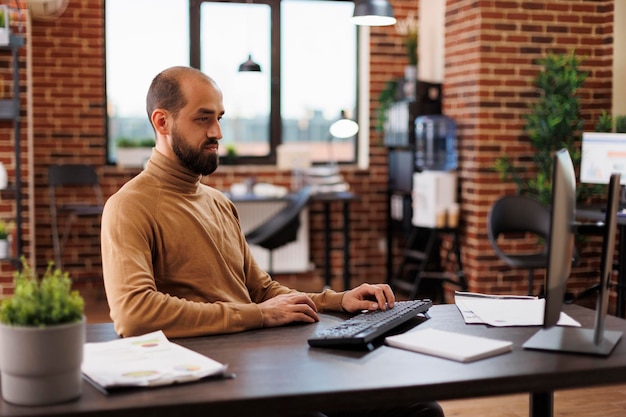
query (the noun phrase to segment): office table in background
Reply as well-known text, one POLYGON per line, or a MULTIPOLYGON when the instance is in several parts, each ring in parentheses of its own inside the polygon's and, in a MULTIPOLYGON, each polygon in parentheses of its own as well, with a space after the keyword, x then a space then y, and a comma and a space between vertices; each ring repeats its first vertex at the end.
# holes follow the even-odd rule
MULTIPOLYGON (((314 348, 307 347, 307 338, 317 330, 336 324, 339 319, 332 315, 323 315, 319 324, 297 325, 243 332, 238 334, 179 339, 173 341, 227 365, 229 370, 237 375, 234 379, 209 380, 159 388, 130 390, 105 396, 86 382, 82 397, 76 401, 45 407, 18 407, 0 401, 0 417, 57 415, 70 416, 122 416, 143 417, 207 415, 232 416, 292 416, 299 411, 324 409, 328 411, 406 405, 416 401, 455 399, 529 392, 531 396, 531 417, 552 416, 552 394, 553 390, 626 383, 626 342, 620 341, 610 357, 549 353, 522 349, 522 344, 537 331, 537 327, 491 328, 481 325, 466 325, 454 304, 434 306, 430 311, 432 317, 411 331, 430 328, 513 341, 513 352, 466 364, 384 346, 370 352, 314 348)), ((87 341, 94 342, 116 339, 112 324, 90 324, 87 329, 87 341)), ((574 305, 567 305, 566 312, 585 326, 593 325, 594 311, 574 305)), ((607 329, 626 331, 626 321, 609 315, 607 329)))
MULTIPOLYGON (((626 318, 626 216, 620 215, 617 218, 617 225, 619 230, 618 247, 618 277, 616 289, 617 295, 615 316, 622 318, 626 318)), ((585 206, 577 207, 576 214, 577 219, 601 222, 605 221, 605 213, 600 206, 585 206)))
POLYGON ((341 230, 343 233, 343 243, 342 247, 343 255, 343 276, 342 274, 343 289, 347 290, 351 288, 350 277, 350 204, 359 199, 357 195, 351 192, 340 192, 313 194, 311 201, 312 203, 319 202, 323 204, 324 218, 325 260, 324 258, 325 278, 325 288, 330 288, 332 281, 331 254, 333 249, 331 235, 333 231, 331 213, 331 205, 336 202, 340 202, 342 206, 343 220, 341 230))
MULTIPOLYGON (((342 277, 343 289, 351 289, 350 279, 350 204, 360 198, 354 193, 347 191, 344 192, 336 192, 312 194, 309 205, 319 203, 323 205, 324 245, 324 284, 325 288, 330 288, 332 283, 331 253, 335 248, 332 247, 332 232, 337 231, 342 231, 342 245, 339 249, 343 251, 343 270, 342 277), (332 214, 331 207, 333 203, 342 203, 342 225, 340 229, 333 229, 332 224, 332 214)), ((279 201, 291 198, 291 194, 281 197, 260 197, 250 194, 235 196, 228 194, 228 196, 234 203, 251 203, 258 202, 279 201)))

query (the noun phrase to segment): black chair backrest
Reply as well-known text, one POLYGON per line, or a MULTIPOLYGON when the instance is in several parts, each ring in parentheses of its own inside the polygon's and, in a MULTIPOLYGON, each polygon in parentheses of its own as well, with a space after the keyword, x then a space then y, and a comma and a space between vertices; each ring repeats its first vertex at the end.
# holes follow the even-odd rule
POLYGON ((500 198, 494 203, 489 212, 488 219, 488 229, 489 239, 493 242, 497 239, 499 235, 506 233, 532 233, 547 239, 550 233, 550 212, 548 208, 538 201, 530 197, 519 195, 509 195, 500 198))
POLYGON ((273 216, 266 222, 255 229, 246 234, 246 239, 248 243, 257 245, 267 249, 272 250, 294 241, 297 239, 297 233, 300 226, 300 213, 308 203, 311 197, 311 189, 308 185, 301 189, 290 203, 273 216))
POLYGON ((49 167, 48 176, 49 185, 52 187, 61 186, 78 186, 85 185, 83 186, 98 185, 100 180, 94 167, 86 164, 72 164, 60 165, 56 164, 49 167))

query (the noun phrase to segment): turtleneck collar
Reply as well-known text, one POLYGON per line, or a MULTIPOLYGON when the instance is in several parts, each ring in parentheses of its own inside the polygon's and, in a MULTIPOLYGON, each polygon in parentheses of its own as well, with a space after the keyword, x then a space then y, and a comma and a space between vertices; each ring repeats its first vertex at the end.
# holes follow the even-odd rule
POLYGON ((153 148, 152 154, 146 166, 145 170, 147 174, 155 176, 165 183, 187 191, 195 191, 200 183, 201 175, 194 173, 180 164, 178 161, 174 161, 166 157, 155 148, 153 148))

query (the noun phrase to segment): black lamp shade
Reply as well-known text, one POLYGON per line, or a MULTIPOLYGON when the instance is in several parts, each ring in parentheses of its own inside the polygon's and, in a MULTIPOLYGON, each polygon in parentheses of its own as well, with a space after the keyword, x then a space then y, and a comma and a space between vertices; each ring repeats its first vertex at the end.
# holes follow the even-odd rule
POLYGON ((386 26, 395 24, 396 22, 391 4, 386 0, 357 0, 354 11, 352 20, 356 25, 373 26, 386 26))
POLYGON ((243 63, 239 66, 239 72, 260 72, 261 68, 259 64, 258 64, 252 60, 251 55, 248 55, 248 59, 243 63))

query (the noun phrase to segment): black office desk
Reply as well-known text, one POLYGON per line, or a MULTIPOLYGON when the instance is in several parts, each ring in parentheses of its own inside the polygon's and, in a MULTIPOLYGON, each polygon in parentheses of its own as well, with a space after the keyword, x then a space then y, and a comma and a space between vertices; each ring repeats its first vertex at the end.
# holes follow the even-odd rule
POLYGON ((337 192, 335 193, 328 193, 314 194, 312 197, 312 202, 319 202, 323 204, 324 208, 324 228, 325 250, 325 287, 330 289, 332 279, 331 264, 330 260, 332 248, 331 237, 332 232, 331 205, 335 202, 340 202, 342 206, 343 219, 341 231, 343 232, 343 243, 342 247, 343 255, 343 290, 351 289, 350 275, 350 203, 359 199, 357 195, 351 192, 337 192))
MULTIPOLYGON (((618 250, 619 254, 618 263, 618 277, 616 289, 617 294, 616 305, 616 316, 622 318, 626 318, 626 217, 620 215, 617 218, 617 224, 619 229, 618 250)), ((601 222, 605 221, 605 212, 603 212, 601 206, 579 206, 576 211, 576 217, 579 219, 601 222)))
MULTIPOLYGON (((350 289, 350 203, 359 199, 357 195, 351 192, 344 192, 320 193, 311 195, 311 203, 319 202, 323 204, 324 224, 324 276, 325 288, 330 288, 332 281, 331 254, 333 250, 331 236, 333 231, 332 224, 331 207, 333 203, 338 202, 342 204, 343 223, 340 230, 343 234, 342 242, 343 260, 343 270, 342 279, 344 289, 350 289)), ((250 194, 239 196, 227 195, 234 202, 257 202, 278 201, 291 198, 294 195, 290 194, 283 197, 260 197, 250 194)))
MULTIPOLYGON (((514 341, 514 352, 466 364, 382 346, 371 352, 347 351, 307 347, 306 339, 318 329, 336 323, 338 319, 330 315, 322 315, 322 321, 312 325, 298 325, 244 332, 239 334, 172 340, 230 366, 229 370, 237 375, 235 379, 211 380, 159 388, 133 390, 105 396, 86 382, 80 399, 68 403, 43 407, 22 407, 0 402, 0 416, 122 416, 143 417, 208 415, 223 416, 292 416, 298 411, 323 409, 327 410, 360 409, 393 405, 408 405, 414 401, 455 399, 529 392, 533 400, 542 399, 548 402, 534 402, 533 417, 551 416, 551 392, 555 390, 622 383, 626 382, 626 341, 622 340, 608 358, 591 356, 551 353, 525 350, 520 347, 537 329, 533 327, 509 328, 491 328, 481 325, 465 325, 455 305, 436 305, 431 310, 432 319, 419 325, 414 331, 429 327, 514 341)), ((94 324, 87 327, 87 340, 92 342, 110 340, 116 338, 111 324, 94 324)), ((591 326, 594 315, 593 311, 569 304, 566 311, 587 326, 591 326)), ((626 321, 609 315, 606 328, 626 331, 626 321)))

